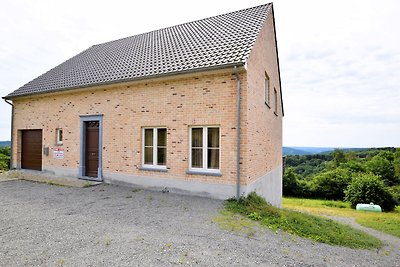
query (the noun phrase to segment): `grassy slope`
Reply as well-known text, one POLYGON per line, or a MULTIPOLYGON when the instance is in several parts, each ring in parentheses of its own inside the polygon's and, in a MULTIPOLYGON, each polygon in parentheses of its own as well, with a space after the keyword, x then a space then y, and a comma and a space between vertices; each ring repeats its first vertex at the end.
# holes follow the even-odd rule
POLYGON ((308 212, 312 214, 321 215, 327 215, 349 217, 355 218, 358 223, 364 226, 372 228, 395 236, 400 237, 400 207, 397 207, 396 211, 388 213, 383 213, 361 212, 350 208, 348 203, 340 201, 321 200, 311 199, 288 198, 284 198, 283 202, 283 206, 289 209, 308 212))
MULTIPOLYGON (((352 248, 375 248, 383 246, 381 241, 365 233, 343 224, 337 223, 331 220, 317 216, 284 209, 280 209, 273 207, 265 202, 265 200, 252 193, 246 198, 242 198, 239 202, 235 200, 229 200, 225 202, 227 211, 230 212, 240 214, 254 221, 259 221, 264 226, 274 230, 281 229, 287 232, 309 239, 333 245, 345 246, 352 248)), ((232 221, 227 228, 234 228, 235 221, 232 221)), ((235 219, 242 225, 245 221, 235 219)))

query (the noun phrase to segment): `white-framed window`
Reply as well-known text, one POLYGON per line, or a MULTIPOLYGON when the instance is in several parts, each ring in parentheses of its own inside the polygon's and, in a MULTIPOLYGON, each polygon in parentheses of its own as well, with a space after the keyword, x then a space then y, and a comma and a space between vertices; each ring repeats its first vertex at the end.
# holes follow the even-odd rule
POLYGON ((57 128, 56 131, 56 144, 58 145, 62 145, 63 143, 63 132, 62 128, 57 128))
POLYGON ((278 115, 278 94, 276 89, 274 87, 274 111, 275 115, 278 115))
POLYGON ((213 172, 219 172, 220 168, 220 126, 191 126, 190 129, 189 139, 190 143, 190 170, 198 171, 213 172))
POLYGON ((148 167, 166 169, 167 145, 167 129, 160 127, 146 127, 142 129, 142 134, 143 138, 142 147, 142 163, 143 167, 148 167))
POLYGON ((270 106, 270 80, 268 75, 265 71, 264 87, 264 91, 265 103, 269 108, 270 106))

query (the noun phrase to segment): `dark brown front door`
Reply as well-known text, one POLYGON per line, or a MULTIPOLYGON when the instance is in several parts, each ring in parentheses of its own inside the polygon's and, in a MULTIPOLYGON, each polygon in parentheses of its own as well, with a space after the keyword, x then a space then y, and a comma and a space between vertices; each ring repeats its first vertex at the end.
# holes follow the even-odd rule
POLYGON ((42 170, 42 130, 22 130, 21 163, 21 168, 23 169, 42 170))
POLYGON ((99 121, 86 121, 85 124, 86 133, 85 148, 85 176, 94 177, 98 177, 99 155, 99 121))

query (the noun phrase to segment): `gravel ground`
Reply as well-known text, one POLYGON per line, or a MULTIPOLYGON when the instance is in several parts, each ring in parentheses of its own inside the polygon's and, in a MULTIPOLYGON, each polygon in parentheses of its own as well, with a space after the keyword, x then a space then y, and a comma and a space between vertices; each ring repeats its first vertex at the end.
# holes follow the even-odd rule
POLYGON ((317 243, 283 233, 277 233, 256 227, 254 235, 250 235, 221 229, 213 220, 222 206, 222 201, 142 190, 101 184, 93 187, 83 188, 65 187, 19 180, 0 181, 0 266, 164 266, 175 265, 204 266, 400 266, 400 252, 398 248, 388 245, 379 250, 356 250, 317 243))

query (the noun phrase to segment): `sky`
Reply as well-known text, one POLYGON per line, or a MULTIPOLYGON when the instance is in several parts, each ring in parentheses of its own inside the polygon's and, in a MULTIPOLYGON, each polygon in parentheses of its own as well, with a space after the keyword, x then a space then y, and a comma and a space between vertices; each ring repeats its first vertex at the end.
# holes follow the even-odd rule
MULTIPOLYGON (((275 0, 274 6, 285 116, 283 122, 283 146, 345 147, 374 147, 391 146, 400 147, 400 27, 400 1, 394 0, 371 1, 351 0, 320 1, 314 0, 290 1, 286 0, 275 0)), ((269 2, 257 0, 185 1, 180 0, 158 1, 135 1, 115 0, 111 1, 73 0, 64 1, 44 0, 2 0, 0 6, 0 96, 4 96, 73 56, 93 45, 170 26, 263 4, 269 2)), ((0 100, 0 140, 10 140, 11 106, 0 100)))

